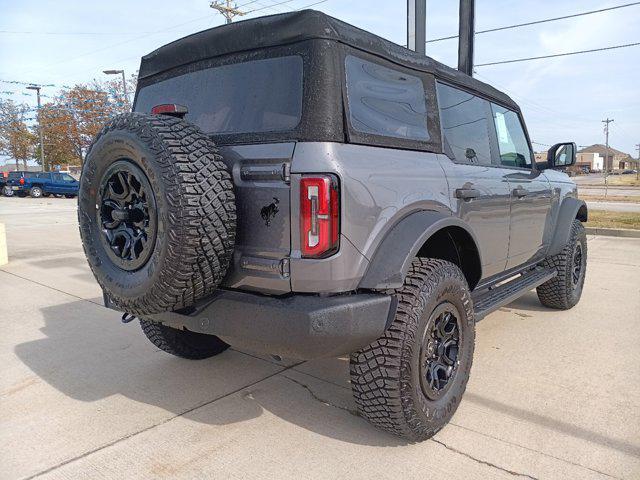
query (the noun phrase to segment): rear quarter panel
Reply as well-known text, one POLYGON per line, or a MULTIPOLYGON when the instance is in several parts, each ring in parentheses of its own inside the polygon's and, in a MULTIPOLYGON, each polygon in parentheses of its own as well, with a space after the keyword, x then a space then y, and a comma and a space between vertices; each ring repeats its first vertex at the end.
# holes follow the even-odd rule
MULTIPOLYGON (((295 191, 301 173, 333 173, 339 178, 341 197, 341 245, 339 254, 320 261, 301 258, 299 233, 296 228, 292 228, 291 279, 293 291, 311 291, 330 292, 354 290, 357 286, 376 250, 384 237, 397 222, 411 213, 422 210, 432 210, 451 214, 448 186, 443 170, 435 154, 416 151, 327 142, 297 143, 292 163, 292 198, 296 198, 295 191), (324 264, 322 271, 317 271, 319 264, 324 264), (338 278, 333 273, 339 273, 338 278)), ((298 225, 298 217, 296 209, 292 207, 292 226, 298 225)))

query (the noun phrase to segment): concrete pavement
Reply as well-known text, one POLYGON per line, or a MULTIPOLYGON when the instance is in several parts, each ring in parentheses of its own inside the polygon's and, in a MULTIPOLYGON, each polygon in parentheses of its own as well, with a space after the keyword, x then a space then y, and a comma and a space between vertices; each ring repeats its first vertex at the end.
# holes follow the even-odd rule
POLYGON ((466 394, 452 422, 428 442, 412 445, 375 429, 355 415, 348 382, 348 359, 340 358, 299 363, 230 350, 217 357, 197 362, 170 357, 147 341, 136 324, 121 325, 118 314, 102 307, 100 291, 85 263, 75 221, 75 201, 60 199, 0 199, 0 222, 6 223, 10 263, 0 268, 0 478, 94 479, 99 478, 352 478, 553 479, 640 478, 640 239, 589 237, 589 264, 583 300, 571 311, 557 312, 542 307, 533 292, 478 323, 475 360, 466 394))

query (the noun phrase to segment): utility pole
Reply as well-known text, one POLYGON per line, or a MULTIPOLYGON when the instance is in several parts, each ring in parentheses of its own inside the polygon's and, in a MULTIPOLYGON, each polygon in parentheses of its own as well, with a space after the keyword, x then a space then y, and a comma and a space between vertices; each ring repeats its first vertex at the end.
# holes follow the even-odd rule
POLYGON ((210 7, 220 12, 226 19, 226 24, 232 23, 232 19, 236 16, 242 16, 246 14, 246 12, 239 11, 236 4, 235 8, 231 6, 231 0, 215 0, 211 2, 210 7))
POLYGON ((636 144, 636 146, 638 152, 638 158, 636 164, 636 179, 637 181, 640 180, 640 143, 636 144))
POLYGON ((414 51, 419 54, 424 55, 426 54, 426 0, 407 0, 407 48, 414 51))
POLYGON ((609 124, 615 120, 607 118, 601 122, 604 123, 605 140, 606 138, 605 149, 605 156, 603 170, 604 168, 605 190, 605 198, 607 197, 608 189, 608 184, 609 156, 609 124))
POLYGON ((41 100, 40 91, 41 87, 36 85, 30 85, 25 88, 31 90, 35 90, 37 93, 37 102, 38 122, 38 126, 40 142, 40 149, 41 167, 43 172, 47 170, 45 164, 44 143, 43 134, 43 130, 41 122, 40 114, 41 106, 41 100))
POLYGON ((460 0, 459 7, 459 21, 458 54, 458 70, 470 76, 473 76, 474 56, 475 15, 475 0, 460 0))

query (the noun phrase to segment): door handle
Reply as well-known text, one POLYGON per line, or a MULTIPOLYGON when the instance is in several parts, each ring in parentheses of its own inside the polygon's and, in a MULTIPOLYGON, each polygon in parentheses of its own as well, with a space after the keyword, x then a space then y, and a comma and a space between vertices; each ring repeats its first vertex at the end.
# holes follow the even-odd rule
POLYGON ((470 200, 476 198, 480 196, 480 192, 478 190, 469 188, 460 188, 455 190, 455 197, 464 200, 470 200))
POLYGON ((526 189, 521 187, 518 187, 513 190, 513 195, 518 198, 522 198, 528 195, 529 193, 530 192, 526 189))

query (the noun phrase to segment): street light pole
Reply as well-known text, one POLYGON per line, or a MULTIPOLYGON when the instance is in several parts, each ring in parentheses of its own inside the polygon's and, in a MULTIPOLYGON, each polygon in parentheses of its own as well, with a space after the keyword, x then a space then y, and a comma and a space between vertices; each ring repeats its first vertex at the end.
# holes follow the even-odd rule
POLYGON ((426 55, 426 0, 407 0, 407 48, 421 55, 426 55))
POLYGON ((128 106, 130 105, 129 100, 127 89, 126 80, 126 78, 124 70, 105 70, 102 72, 108 75, 121 74, 122 78, 122 83, 125 101, 126 105, 128 106))
POLYGON ((25 88, 31 90, 35 90, 37 94, 37 100, 38 122, 38 126, 40 142, 40 149, 41 167, 43 172, 47 170, 45 164, 44 143, 43 134, 43 130, 40 117, 41 104, 41 100, 40 91, 41 87, 34 85, 30 85, 25 88))

